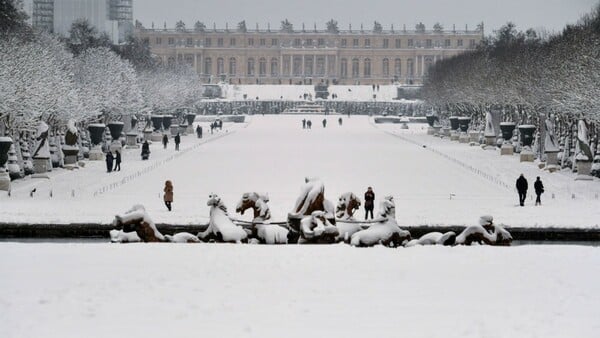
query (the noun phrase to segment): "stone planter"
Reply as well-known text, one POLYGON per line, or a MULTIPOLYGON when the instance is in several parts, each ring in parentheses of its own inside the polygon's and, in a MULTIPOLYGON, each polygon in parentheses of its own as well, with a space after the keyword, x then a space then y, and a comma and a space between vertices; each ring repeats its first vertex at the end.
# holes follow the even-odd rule
POLYGON ((431 115, 427 115, 426 118, 429 126, 427 130, 427 134, 430 135, 435 135, 435 131, 434 126, 436 119, 437 121, 437 116, 431 115))
POLYGON ((449 116, 450 125, 450 129, 453 131, 457 131, 459 128, 459 117, 455 116, 451 116, 450 118, 449 116))
POLYGON ((504 142, 510 142, 513 136, 514 131, 517 125, 513 122, 501 122, 500 124, 501 134, 502 132, 502 137, 504 140, 504 142))
POLYGON ((520 134, 520 140, 524 148, 525 147, 531 147, 533 143, 535 130, 536 130, 536 127, 532 125, 521 125, 518 127, 520 134))
POLYGON ((466 133, 468 131, 471 118, 467 117, 459 117, 458 120, 459 128, 461 132, 465 132, 466 133))
POLYGON ((196 117, 196 114, 194 114, 188 113, 190 114, 186 114, 185 117, 188 124, 188 126, 192 126, 193 128, 193 123, 196 117))
POLYGON ((162 130, 163 120, 163 115, 152 115, 151 118, 152 123, 154 131, 160 131, 162 130))
POLYGON ((111 136, 113 140, 119 140, 123 131, 124 126, 124 122, 111 122, 106 126, 108 126, 111 136))
POLYGON ((172 115, 163 115, 162 121, 162 125, 165 131, 169 130, 171 126, 172 122, 172 115))
POLYGON ((90 137, 91 145, 94 146, 101 144, 103 140, 103 137, 106 126, 103 124, 91 124, 88 126, 88 130, 90 134, 90 137))

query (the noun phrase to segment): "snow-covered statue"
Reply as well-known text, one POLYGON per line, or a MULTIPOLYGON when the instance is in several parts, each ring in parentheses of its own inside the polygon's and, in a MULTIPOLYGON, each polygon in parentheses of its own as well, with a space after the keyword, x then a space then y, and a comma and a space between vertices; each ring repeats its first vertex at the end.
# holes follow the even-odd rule
POLYGON ((49 127, 45 122, 41 121, 36 129, 35 140, 36 141, 32 158, 37 159, 50 159, 50 151, 48 138, 49 134, 49 127))
POLYGON ((325 199, 324 192, 324 186, 323 182, 316 178, 305 178, 305 183, 297 200, 294 207, 294 211, 288 214, 288 222, 291 229, 300 234, 303 239, 320 243, 324 240, 334 242, 335 238, 330 236, 334 232, 329 230, 326 234, 317 229, 317 235, 310 233, 302 234, 302 221, 305 229, 319 226, 318 222, 321 217, 327 220, 327 224, 335 226, 335 207, 331 201, 325 199), (322 234, 326 235, 324 239, 319 238, 322 234))
POLYGON ((580 154, 578 154, 577 159, 579 161, 592 161, 593 157, 590 146, 589 141, 588 130, 586 122, 583 120, 578 120, 578 128, 577 137, 580 154))
POLYGON ((260 194, 255 192, 247 192, 249 193, 244 193, 241 199, 238 203, 236 207, 236 212, 244 214, 245 210, 252 208, 254 213, 254 217, 253 222, 262 222, 271 218, 271 214, 268 205, 269 199, 268 195, 264 194, 260 194))
POLYGON ((214 240, 220 242, 240 243, 247 240, 248 234, 243 228, 234 224, 228 216, 227 209, 219 196, 213 193, 209 197, 207 204, 210 208, 210 219, 208 228, 203 232, 198 233, 198 237, 204 241, 214 240))
POLYGON ((336 217, 339 219, 348 220, 352 220, 354 219, 353 215, 355 211, 359 209, 361 205, 361 199, 351 192, 348 192, 343 194, 339 197, 338 202, 336 209, 336 217))
POLYGON ((316 210, 309 216, 303 217, 300 222, 300 232, 301 238, 298 242, 302 244, 307 243, 334 243, 339 235, 338 228, 328 220, 326 212, 316 210))
POLYGON ((478 225, 469 226, 465 229, 456 237, 455 244, 459 244, 470 245, 474 243, 492 245, 510 245, 512 241, 512 237, 510 233, 502 227, 494 224, 493 221, 493 217, 489 215, 485 215, 480 217, 478 225))
POLYGON ((244 193, 236 208, 236 212, 241 213, 243 216, 245 210, 252 208, 254 212, 251 231, 254 238, 258 239, 258 242, 262 244, 288 244, 288 238, 289 230, 276 224, 267 224, 271 217, 271 215, 268 204, 269 200, 268 195, 264 194, 259 194, 255 192, 250 192, 248 193, 244 193))
POLYGON ((495 149, 497 133, 496 129, 495 129, 493 116, 491 111, 486 112, 485 127, 484 132, 485 144, 484 149, 495 149))
POLYGON ((77 157, 79 153, 79 148, 77 144, 78 143, 79 133, 75 125, 75 120, 70 119, 67 124, 67 130, 65 134, 65 145, 62 146, 62 150, 64 157, 65 165, 74 165, 77 161, 77 157))
POLYGON ((411 240, 410 232, 400 229, 395 219, 395 204, 392 196, 386 196, 380 205, 380 211, 377 219, 377 223, 372 224, 368 229, 362 230, 355 233, 351 236, 351 245, 356 246, 373 246, 377 244, 393 247, 400 246, 411 240))
POLYGON ((361 200, 354 193, 348 192, 343 194, 339 197, 336 209, 336 217, 338 220, 336 224, 339 234, 336 240, 339 242, 343 241, 349 243, 351 236, 356 232, 362 230, 361 224, 353 222, 355 220, 353 215, 355 211, 359 209, 361 205, 361 200), (352 221, 350 222, 343 222, 345 221, 352 221))
POLYGON ((544 143, 544 148, 546 153, 551 152, 559 152, 559 145, 555 135, 555 129, 554 124, 551 119, 546 118, 544 125, 544 132, 545 136, 544 143))
POLYGON ((431 232, 426 234, 422 236, 418 239, 414 239, 408 242, 405 246, 409 247, 421 245, 439 245, 450 246, 455 244, 456 236, 455 232, 449 231, 445 233, 437 232, 431 232))
MULTIPOLYGON (((142 205, 134 205, 130 210, 120 215, 116 215, 112 223, 114 227, 126 233, 135 232, 140 240, 143 242, 162 242, 166 241, 165 237, 159 232, 154 223, 142 205)), ((113 237, 113 233, 111 233, 111 238, 114 242, 119 237, 123 238, 126 235, 119 235, 119 233, 114 233, 114 239, 113 237)), ((129 238, 133 238, 135 237, 127 236, 129 238)))

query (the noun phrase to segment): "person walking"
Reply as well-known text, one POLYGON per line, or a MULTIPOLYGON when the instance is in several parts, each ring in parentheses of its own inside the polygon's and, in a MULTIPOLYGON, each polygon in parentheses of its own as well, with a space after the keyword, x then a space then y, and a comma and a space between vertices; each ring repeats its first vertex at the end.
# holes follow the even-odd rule
POLYGON ((308 120, 307 123, 307 128, 310 129, 311 129, 312 124, 311 120, 308 120))
POLYGON ((524 204, 526 197, 528 187, 528 183, 523 174, 521 174, 517 180, 516 182, 516 186, 519 196, 519 200, 520 206, 524 206, 524 204))
POLYGON ((306 119, 303 119, 302 122, 303 129, 306 129, 306 119))
POLYGON ((115 152, 115 166, 113 170, 114 171, 120 171, 121 167, 120 168, 121 160, 121 155, 119 151, 117 149, 115 152))
POLYGON ((368 189, 364 196, 365 203, 364 207, 365 209, 365 220, 369 219, 368 218, 369 212, 372 220, 374 218, 373 213, 374 205, 375 195, 372 189, 372 187, 368 187, 368 189))
POLYGON ((147 160, 149 157, 150 152, 149 145, 148 141, 146 139, 142 145, 141 155, 142 159, 143 160, 147 160))
POLYGON ((338 122, 340 126, 341 126, 343 122, 342 117, 339 117, 338 122))
POLYGON ((542 182, 539 176, 538 176, 534 184, 534 189, 536 194, 536 198, 535 205, 541 205, 541 194, 544 193, 544 187, 542 182))
POLYGON ((167 134, 164 134, 162 140, 163 146, 165 150, 167 147, 167 145, 169 141, 168 142, 168 138, 167 134))
POLYGON ((113 157, 112 152, 108 151, 106 155, 106 163, 107 171, 108 173, 112 172, 113 161, 113 157))
POLYGON ((169 211, 173 210, 172 209, 173 195, 173 186, 171 181, 167 180, 165 183, 165 186, 163 190, 164 192, 164 202, 169 211))
POLYGON ((327 120, 325 119, 323 119, 322 122, 324 128, 325 128, 327 124, 327 120))
POLYGON ((181 139, 180 140, 180 135, 178 132, 177 134, 174 138, 175 146, 175 150, 178 151, 179 151, 179 146, 181 139))
POLYGON ((202 138, 202 128, 199 124, 196 129, 197 136, 198 138, 202 138))

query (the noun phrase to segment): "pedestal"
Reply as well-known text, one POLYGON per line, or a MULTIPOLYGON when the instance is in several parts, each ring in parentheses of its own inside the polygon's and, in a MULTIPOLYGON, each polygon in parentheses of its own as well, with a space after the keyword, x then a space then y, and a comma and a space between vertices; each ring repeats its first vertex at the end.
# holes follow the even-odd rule
POLYGON ((103 153, 100 145, 96 145, 90 150, 89 155, 89 160, 92 161, 103 161, 104 159, 104 153, 103 153))
POLYGON ((163 137, 162 133, 158 132, 153 132, 151 136, 151 141, 154 142, 161 142, 163 137))
POLYGON ((546 164, 544 168, 546 170, 547 170, 552 173, 553 172, 557 171, 559 168, 557 156, 558 152, 546 152, 546 164))
POLYGON ((52 168, 50 163, 49 158, 33 158, 33 162, 34 172, 36 174, 44 174, 51 170, 51 168, 52 168))
POLYGON ((488 146, 494 146, 495 148, 496 142, 496 137, 494 136, 485 136, 485 145, 488 146))
POLYGON ((469 134, 468 136, 466 132, 461 132, 459 135, 459 143, 469 143, 470 139, 469 134))
POLYGON ((434 135, 435 133, 435 131, 433 127, 431 126, 430 125, 427 129, 427 135, 434 135))
POLYGON ((513 155, 514 153, 514 147, 509 143, 503 143, 501 147, 501 151, 500 154, 503 155, 513 155))
POLYGON ((442 131, 443 136, 448 137, 452 136, 451 135, 451 131, 450 128, 446 127, 444 127, 443 126, 442 131))
POLYGON ((434 132, 434 136, 440 136, 441 130, 441 126, 433 126, 434 132))
POLYGON ((477 131, 470 131, 469 134, 469 142, 472 142, 479 143, 479 139, 480 133, 477 131))
POLYGON ((64 164, 67 165, 75 165, 77 164, 79 149, 78 147, 68 146, 64 146, 62 149, 64 156, 64 164))
POLYGON ((10 189, 11 181, 10 176, 8 172, 6 172, 4 167, 0 168, 0 191, 9 191, 10 189))
POLYGON ((173 136, 176 136, 179 132, 179 125, 172 125, 170 126, 170 130, 171 136, 175 137, 173 136))
POLYGON ((592 162, 590 161, 578 161, 576 162, 577 168, 577 175, 575 179, 575 180, 579 181, 581 180, 586 181, 590 181, 594 179, 591 175, 591 170, 592 162))
POLYGON ((188 125, 186 124, 182 124, 180 125, 179 126, 179 131, 180 135, 184 136, 187 135, 188 131, 188 125))
POLYGON ((459 135, 457 131, 451 131, 450 134, 450 140, 453 141, 458 141, 459 139, 459 135))
POLYGON ((521 150, 520 155, 520 162, 533 162, 535 158, 535 155, 532 150, 528 147, 525 147, 521 150))
POLYGON ((126 148, 128 149, 132 149, 139 148, 139 146, 137 143, 137 133, 128 132, 126 135, 126 148))
POLYGON ((186 129, 186 133, 189 134, 193 134, 195 131, 193 125, 189 124, 186 129))
POLYGON ((116 151, 120 151, 118 152, 122 153, 122 144, 120 140, 113 140, 110 145, 109 147, 110 151, 114 153, 116 151))
POLYGON ((152 130, 144 130, 143 133, 143 137, 144 141, 152 142, 152 130))

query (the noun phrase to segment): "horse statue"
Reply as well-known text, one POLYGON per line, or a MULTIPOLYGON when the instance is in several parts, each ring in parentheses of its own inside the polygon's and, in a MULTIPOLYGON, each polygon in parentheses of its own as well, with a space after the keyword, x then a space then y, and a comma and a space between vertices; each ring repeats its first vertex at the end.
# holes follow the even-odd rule
POLYGON ((395 203, 392 196, 386 196, 380 205, 380 209, 377 221, 367 229, 356 232, 351 237, 350 244, 354 246, 364 247, 373 246, 377 244, 380 244, 391 247, 397 247, 402 245, 411 240, 410 232, 400 229, 395 219, 395 203))
POLYGON ((492 245, 499 245, 506 246, 510 245, 512 241, 512 237, 510 233, 502 227, 494 224, 493 221, 493 217, 488 215, 480 216, 479 225, 470 226, 465 229, 456 237, 455 244, 471 245, 473 243, 492 245))
POLYGON ((278 225, 265 223, 265 221, 270 220, 271 216, 270 210, 268 205, 269 199, 266 194, 261 195, 255 192, 244 193, 236 208, 236 212, 237 212, 243 215, 245 210, 252 208, 254 213, 251 228, 251 236, 257 239, 260 244, 288 244, 288 238, 289 230, 278 225))
POLYGON ((334 217, 335 213, 333 203, 325 199, 324 194, 324 186, 323 182, 316 178, 305 178, 305 184, 302 188, 301 193, 294 207, 294 212, 290 215, 309 216, 315 211, 324 211, 328 217, 334 217))
POLYGON ((335 223, 338 228, 339 234, 336 240, 339 242, 343 241, 348 242, 353 234, 363 229, 360 224, 351 222, 347 223, 343 221, 354 221, 354 212, 360 208, 361 204, 361 200, 353 192, 348 192, 343 194, 339 197, 336 209, 336 218, 339 220, 335 223))
POLYGON ((227 209, 219 196, 214 193, 210 195, 206 205, 210 206, 210 219, 208 228, 203 232, 198 233, 198 237, 204 241, 214 240, 220 242, 224 242, 239 243, 247 241, 248 233, 243 228, 234 224, 228 216, 227 209))
POLYGON ((329 221, 325 212, 316 210, 309 216, 305 216, 300 223, 300 233, 301 237, 298 243, 303 244, 312 243, 327 244, 336 242, 336 239, 339 235, 338 228, 329 221))
POLYGON ((437 232, 431 232, 426 234, 422 236, 418 239, 414 239, 408 242, 404 247, 411 247, 421 245, 421 246, 426 245, 439 245, 450 246, 455 244, 456 238, 456 233, 452 231, 449 231, 445 233, 437 232))
MULTIPOLYGON (((112 223, 114 227, 121 230, 126 233, 135 232, 142 242, 162 242, 166 241, 165 237, 159 232, 154 223, 142 205, 134 205, 130 210, 120 215, 116 215, 112 223)), ((114 238, 119 238, 118 233, 116 233, 114 238)))

